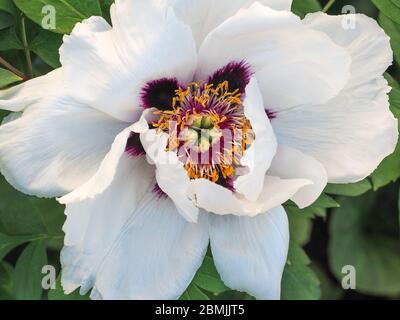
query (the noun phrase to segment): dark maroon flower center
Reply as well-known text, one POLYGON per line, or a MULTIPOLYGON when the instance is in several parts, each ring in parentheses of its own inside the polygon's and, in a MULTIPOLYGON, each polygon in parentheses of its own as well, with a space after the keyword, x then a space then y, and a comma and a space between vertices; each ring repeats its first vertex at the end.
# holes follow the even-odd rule
MULTIPOLYGON (((250 67, 245 61, 232 62, 217 71, 204 82, 196 82, 189 84, 180 84, 176 78, 163 78, 149 82, 143 87, 141 95, 142 107, 146 109, 154 108, 159 119, 149 125, 169 135, 167 150, 176 152, 186 171, 191 179, 206 179, 232 190, 237 167, 240 167, 240 159, 255 137, 250 123, 244 114, 243 101, 246 89, 252 75, 250 67)), ((139 134, 132 133, 127 143, 126 152, 132 156, 140 156, 145 154, 139 134)), ((275 116, 272 112, 266 111, 267 116, 271 118, 275 116)))
MULTIPOLYGON (((163 78, 154 81, 148 82, 143 89, 141 94, 142 104, 143 108, 155 108, 161 110, 172 110, 173 99, 176 95, 176 89, 187 87, 183 84, 179 84, 176 78, 163 78)), ((252 75, 253 74, 249 65, 245 61, 239 62, 231 62, 224 67, 218 70, 207 80, 207 84, 213 84, 216 88, 220 83, 229 82, 229 90, 233 92, 237 90, 241 94, 243 95, 252 75)))

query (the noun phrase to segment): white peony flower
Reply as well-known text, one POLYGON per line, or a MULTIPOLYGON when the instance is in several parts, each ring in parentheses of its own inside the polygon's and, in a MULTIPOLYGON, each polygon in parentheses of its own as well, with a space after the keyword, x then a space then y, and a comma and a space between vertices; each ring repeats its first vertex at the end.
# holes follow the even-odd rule
POLYGON ((260 299, 279 299, 281 278, 286 260, 289 240, 288 222, 282 204, 290 199, 303 208, 313 203, 328 183, 352 183, 367 177, 385 157, 392 153, 397 142, 397 122, 389 110, 388 95, 390 89, 382 75, 393 60, 389 39, 375 21, 363 15, 355 15, 356 29, 343 29, 341 16, 331 16, 321 13, 310 14, 302 21, 290 11, 291 0, 151 0, 117 0, 111 9, 112 27, 101 17, 92 17, 76 25, 71 35, 66 37, 60 50, 62 67, 46 75, 0 93, 0 108, 16 112, 23 111, 22 116, 0 126, 0 164, 2 173, 13 186, 25 193, 42 197, 60 197, 59 202, 66 204, 65 243, 61 258, 63 269, 62 284, 68 294, 79 287, 82 294, 92 289, 91 297, 107 299, 177 299, 189 285, 201 263, 210 242, 216 266, 225 284, 231 288, 247 292, 260 299))

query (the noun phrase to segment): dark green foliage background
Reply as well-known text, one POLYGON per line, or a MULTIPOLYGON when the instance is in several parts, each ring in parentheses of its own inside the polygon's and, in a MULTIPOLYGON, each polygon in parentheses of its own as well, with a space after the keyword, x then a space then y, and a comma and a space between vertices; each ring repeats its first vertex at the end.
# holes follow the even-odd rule
MULTIPOLYGON (((400 148, 394 154, 386 159, 370 177, 359 183, 351 185, 329 185, 318 201, 310 207, 300 211, 292 202, 285 205, 289 217, 291 233, 290 251, 282 282, 282 299, 356 299, 363 298, 400 299, 400 253, 399 206, 400 148), (357 290, 344 291, 340 284, 343 277, 342 270, 343 265, 353 265, 357 271, 357 290)), ((63 241, 62 225, 64 221, 63 208, 53 200, 44 200, 26 196, 17 192, 0 177, 0 299, 88 299, 75 293, 69 296, 63 295, 58 276, 55 290, 45 291, 41 289, 42 265, 53 264, 60 272, 59 254, 63 241)), ((102 15, 109 21, 110 0, 0 0, 0 57, 9 62, 26 76, 39 76, 60 66, 58 51, 64 34, 68 34, 76 23, 93 15, 102 15), (44 4, 52 4, 57 10, 57 29, 52 31, 43 30, 40 26, 43 16, 41 11, 44 4)), ((307 13, 321 10, 329 2, 329 14, 339 14, 343 5, 353 5, 357 12, 362 12, 376 19, 391 37, 396 61, 386 75, 393 89, 390 95, 391 107, 394 114, 400 117, 400 67, 400 0, 340 0, 334 1, 320 0, 294 0, 293 11, 302 17, 307 13)), ((183 295, 181 299, 253 299, 249 295, 229 290, 221 281, 213 263, 212 256, 209 252, 203 264, 190 286, 183 295)), ((9 72, 0 62, 0 89, 20 83, 22 76, 9 72)), ((0 110, 0 119, 8 114, 0 110)))

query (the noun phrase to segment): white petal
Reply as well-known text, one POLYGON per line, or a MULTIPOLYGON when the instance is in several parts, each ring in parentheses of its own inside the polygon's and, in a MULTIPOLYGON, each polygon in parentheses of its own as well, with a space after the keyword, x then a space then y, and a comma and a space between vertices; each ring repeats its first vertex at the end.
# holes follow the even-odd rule
POLYGON ((101 193, 106 189, 107 189, 114 179, 120 161, 126 150, 127 141, 132 131, 133 125, 125 129, 117 135, 112 145, 110 150, 104 158, 96 173, 85 183, 68 194, 57 200, 62 204, 77 202, 81 201, 85 199, 90 199, 101 193))
POLYGON ((23 116, 18 119, 0 126, 0 165, 1 171, 9 182, 17 189, 28 194, 47 197, 61 196, 84 183, 94 174, 108 151, 116 134, 126 125, 95 110, 79 104, 70 98, 56 98, 56 99, 43 100, 33 105, 24 112, 23 116))
POLYGON ((199 65, 196 75, 196 79, 205 79, 216 70, 233 61, 245 60, 252 67, 261 89, 263 96, 265 107, 274 111, 303 104, 324 103, 334 96, 343 88, 349 77, 350 57, 344 49, 336 45, 328 36, 323 33, 306 28, 294 14, 286 11, 276 11, 256 3, 248 9, 243 9, 233 17, 227 20, 209 34, 200 48, 199 57, 199 65))
POLYGON ((167 7, 160 1, 145 1, 117 0, 111 8, 111 16, 114 30, 113 31, 115 39, 118 43, 117 48, 119 53, 127 67, 133 68, 132 73, 138 73, 142 81, 147 81, 159 79, 165 77, 175 77, 182 82, 187 82, 192 80, 197 61, 196 47, 194 41, 190 28, 177 18, 172 7, 167 7))
POLYGON ((81 293, 85 293, 94 286, 91 297, 109 299, 171 299, 179 297, 189 284, 201 263, 208 243, 207 215, 202 215, 197 224, 188 223, 178 214, 172 201, 159 196, 154 190, 154 174, 151 166, 147 164, 143 157, 134 160, 127 156, 122 156, 117 173, 111 185, 101 194, 92 199, 88 199, 78 203, 68 204, 66 210, 67 220, 64 226, 65 244, 61 259, 63 268, 62 279, 64 290, 68 293, 81 286, 81 293))
MULTIPOLYGON (((235 14, 242 8, 247 8, 258 0, 202 0, 168 0, 169 3, 173 5, 178 17, 191 27, 198 46, 200 46, 207 34, 227 19, 235 14)), ((257 1, 262 4, 277 10, 283 10, 290 11, 292 0, 259 0, 257 1)))
POLYGON ((61 67, 45 75, 25 82, 12 88, 0 91, 0 109, 17 112, 18 111, 22 111, 26 108, 34 104, 44 98, 44 93, 47 98, 53 95, 61 88, 63 79, 63 73, 61 67))
POLYGON ((151 1, 137 2, 129 0, 118 0, 111 8, 113 27, 112 29, 102 17, 92 17, 76 25, 71 35, 64 37, 64 43, 60 50, 61 62, 65 71, 65 84, 68 90, 85 103, 118 119, 129 122, 134 122, 139 118, 142 110, 141 105, 141 91, 147 82, 165 77, 175 77, 179 80, 186 81, 192 78, 196 62, 195 44, 190 29, 177 19, 172 10, 168 10, 163 6, 157 7, 151 4, 151 1))
POLYGON ((335 98, 323 105, 306 105, 278 112, 272 123, 279 142, 297 149, 312 156, 322 163, 327 170, 329 183, 345 183, 356 182, 363 179, 373 172, 382 160, 394 151, 398 137, 398 130, 397 121, 389 110, 388 93, 390 89, 382 76, 383 71, 390 65, 392 58, 389 39, 375 21, 363 15, 356 15, 357 29, 346 29, 342 27, 343 17, 333 17, 323 14, 313 14, 308 16, 305 22, 308 27, 324 31, 338 44, 344 47, 352 57, 351 78, 342 92, 335 98))
POLYGON ((157 133, 157 130, 150 130, 141 134, 141 141, 150 163, 155 164, 156 168, 156 176, 158 185, 174 202, 177 207, 180 214, 190 222, 196 222, 198 217, 199 211, 198 209, 190 199, 187 194, 188 189, 190 185, 190 179, 182 164, 174 152, 167 152, 165 151, 167 144, 168 136, 164 133, 157 133))
POLYGON ((352 60, 351 69, 351 77, 347 85, 347 89, 354 88, 382 75, 392 63, 393 59, 393 53, 389 42, 389 38, 375 20, 363 14, 331 16, 320 12, 307 15, 303 22, 305 26, 311 29, 326 33, 336 44, 346 49, 351 56, 352 60), (350 21, 354 21, 355 25, 351 26, 350 21))
POLYGON ((279 207, 253 218, 247 217, 223 216, 210 215, 210 243, 216 267, 222 279, 227 286, 238 291, 245 291, 259 299, 280 299, 280 289, 281 279, 287 257, 289 241, 289 232, 287 216, 283 208, 279 207))
POLYGON ((253 77, 246 89, 246 97, 243 103, 245 115, 250 122, 256 138, 249 149, 245 153, 240 161, 243 166, 247 167, 250 172, 236 179, 234 183, 235 190, 239 193, 243 194, 248 200, 255 201, 257 200, 263 188, 264 182, 264 177, 275 155, 277 146, 276 138, 271 125, 265 111, 262 97, 256 79, 253 77))
POLYGON ((279 145, 278 149, 270 168, 268 174, 285 179, 297 179, 302 178, 307 179, 313 182, 313 184, 302 188, 293 195, 291 199, 300 207, 303 208, 308 206, 315 202, 321 194, 327 183, 327 174, 325 168, 315 159, 310 156, 308 156, 293 148, 282 145, 279 145))
POLYGON ((305 179, 281 179, 278 177, 266 176, 264 182, 264 186, 260 196, 256 201, 250 201, 238 194, 236 194, 221 186, 204 179, 199 179, 191 181, 190 187, 188 193, 190 197, 198 207, 210 212, 220 215, 227 215, 248 216, 253 217, 267 211, 284 203, 296 194, 299 190, 305 186, 311 185, 312 181, 305 179))
POLYGON ((207 214, 201 214, 198 223, 189 223, 178 214, 174 205, 171 200, 159 199, 152 197, 148 197, 142 201, 137 211, 124 227, 108 255, 97 272, 95 286, 91 296, 104 299, 136 299, 145 300, 150 299, 155 300, 176 299, 180 297, 192 280, 203 260, 209 242, 207 214))
POLYGON ((124 154, 119 164, 117 174, 109 187, 101 194, 92 199, 88 199, 77 203, 67 204, 65 213, 67 217, 63 230, 65 234, 65 246, 62 251, 61 262, 63 267, 62 282, 65 291, 69 293, 82 285, 81 292, 86 293, 94 284, 95 274, 100 265, 102 260, 121 232, 122 228, 135 213, 144 197, 151 193, 154 183, 154 173, 143 157, 134 159, 124 154))

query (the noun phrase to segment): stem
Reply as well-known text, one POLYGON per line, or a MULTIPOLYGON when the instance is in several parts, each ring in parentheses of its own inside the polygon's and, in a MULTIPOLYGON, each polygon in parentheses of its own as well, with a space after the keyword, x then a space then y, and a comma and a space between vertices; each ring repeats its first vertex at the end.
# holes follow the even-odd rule
POLYGON ((29 78, 32 78, 33 76, 33 72, 32 61, 28 43, 26 34, 25 17, 22 17, 21 20, 21 25, 22 43, 23 45, 26 58, 28 72, 29 78))
POLYGON ((27 80, 27 78, 24 74, 9 63, 1 57, 0 58, 0 65, 2 65, 7 69, 16 75, 24 80, 27 80))
POLYGON ((325 6, 322 11, 322 12, 327 13, 329 10, 333 5, 336 1, 337 0, 329 0, 329 1, 325 6))

